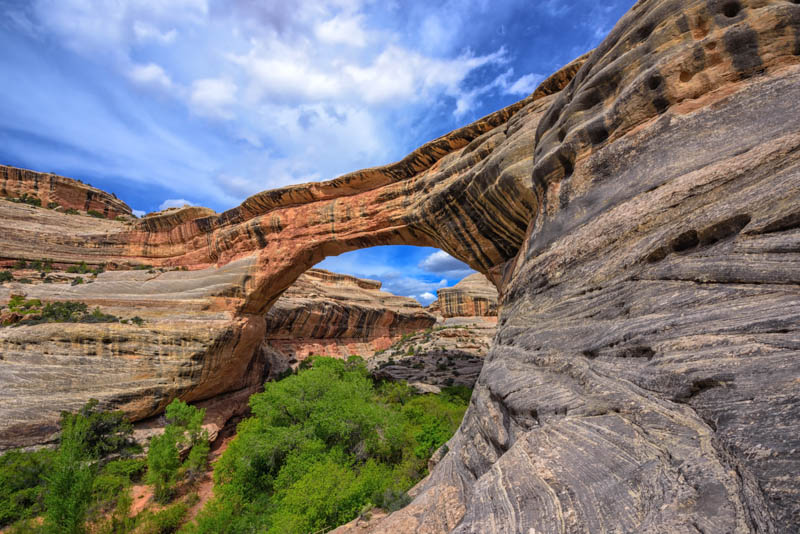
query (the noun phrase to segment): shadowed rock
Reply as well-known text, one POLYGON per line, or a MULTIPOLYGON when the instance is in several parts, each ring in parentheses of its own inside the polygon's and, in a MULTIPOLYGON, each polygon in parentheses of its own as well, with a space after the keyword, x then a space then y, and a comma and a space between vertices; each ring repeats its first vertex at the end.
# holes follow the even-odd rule
MULTIPOLYGON (((113 261, 188 266, 214 279, 228 264, 241 266, 242 277, 198 298, 211 314, 216 301, 225 314, 206 351, 181 362, 187 386, 163 390, 195 401, 237 388, 243 374, 229 369, 253 360, 250 341, 264 338, 264 312, 301 273, 325 256, 367 246, 395 243, 438 246, 488 276, 500 288, 502 309, 496 334, 464 421, 429 478, 416 489, 414 502, 371 526, 373 532, 493 532, 780 533, 796 531, 800 522, 800 168, 800 4, 784 0, 649 0, 638 2, 588 58, 545 83, 546 91, 431 143, 397 164, 348 175, 333 181, 261 193, 225 214, 138 222, 137 226, 81 237, 53 233, 42 239, 65 257, 83 249, 113 261)), ((17 339, 18 362, 35 361, 24 340, 36 336, 32 331, 17 339)), ((101 299, 85 287, 76 296, 101 299)), ((26 424, 41 422, 29 411, 26 424)))

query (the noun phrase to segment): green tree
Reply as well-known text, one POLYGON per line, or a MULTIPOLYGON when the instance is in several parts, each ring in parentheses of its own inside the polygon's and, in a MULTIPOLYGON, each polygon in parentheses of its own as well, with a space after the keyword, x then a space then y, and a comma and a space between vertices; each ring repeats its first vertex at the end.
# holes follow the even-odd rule
POLYGON ((168 424, 163 434, 155 436, 151 439, 147 459, 148 463, 147 482, 154 486, 154 497, 158 502, 165 503, 171 499, 173 492, 178 470, 180 466, 180 457, 177 445, 181 429, 168 424))
POLYGON ((87 457, 85 446, 90 426, 88 420, 82 416, 62 419, 61 441, 52 469, 46 476, 47 486, 44 502, 45 506, 44 531, 49 534, 78 534, 84 532, 86 513, 90 502, 94 475, 93 468, 87 457))

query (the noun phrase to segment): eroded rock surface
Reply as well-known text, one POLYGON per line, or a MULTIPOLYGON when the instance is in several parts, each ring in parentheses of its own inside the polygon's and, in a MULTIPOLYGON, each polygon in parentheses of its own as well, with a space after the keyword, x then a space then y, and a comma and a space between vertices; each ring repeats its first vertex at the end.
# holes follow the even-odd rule
POLYGON ((452 287, 437 290, 437 300, 429 306, 430 311, 441 314, 445 318, 454 317, 497 316, 498 310, 498 295, 497 288, 482 273, 476 273, 468 276, 452 287))
MULTIPOLYGON (((797 531, 800 518, 800 216, 800 4, 786 0, 647 0, 638 2, 594 52, 545 82, 546 90, 423 147, 398 164, 348 175, 332 181, 262 193, 223 215, 173 212, 88 237, 50 234, 42 237, 53 251, 78 257, 80 252, 109 261, 209 268, 195 290, 202 324, 220 324, 191 356, 173 358, 177 348, 157 352, 168 377, 200 376, 182 395, 194 401, 239 389, 247 373, 237 366, 254 358, 250 340, 264 339, 264 313, 296 278, 324 256, 367 246, 393 243, 438 246, 488 276, 500 287, 502 309, 495 338, 461 427, 411 505, 370 526, 374 532, 491 532, 780 533, 797 531), (212 284, 228 264, 243 266, 239 282, 212 284)), ((11 342, 14 367, 2 360, 3 391, 47 384, 20 373, 38 365, 41 346, 60 333, 42 334, 40 347, 29 348, 33 330, 11 342)), ((72 295, 82 299, 101 299, 99 280, 72 295)), ((112 341, 105 357, 116 365, 131 365, 112 341)), ((82 385, 77 375, 56 385, 54 396, 82 385)), ((163 347, 182 347, 165 320, 163 347)), ((8 396, 0 405, 2 422, 19 407, 8 396)), ((83 347, 97 347, 97 331, 70 342, 83 347)), ((101 368, 86 350, 86 371, 101 368)), ((38 424, 30 411, 16 423, 38 424)), ((155 310, 165 300, 152 294, 155 310)), ((64 357, 54 348, 48 359, 64 357)))
POLYGON ((432 327, 437 319, 424 310, 416 300, 380 291, 381 283, 318 269, 311 269, 302 275, 278 300, 267 314, 265 343, 282 354, 294 364, 313 354, 346 358, 351 355, 369 358, 379 351, 387 349, 402 336, 432 327))
POLYGON ((132 212, 129 206, 115 196, 106 192, 75 180, 50 173, 44 173, 2 165, 0 165, 0 197, 18 199, 25 196, 37 199, 45 209, 50 205, 53 209, 64 210, 71 209, 86 212, 92 211, 109 219, 114 219, 118 217, 132 218, 132 212))

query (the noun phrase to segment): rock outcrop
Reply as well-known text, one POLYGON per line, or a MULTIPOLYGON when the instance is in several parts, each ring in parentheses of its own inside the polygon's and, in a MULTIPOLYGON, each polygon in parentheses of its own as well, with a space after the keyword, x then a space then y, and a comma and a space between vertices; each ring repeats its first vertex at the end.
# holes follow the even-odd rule
POLYGON ((482 273, 476 273, 468 276, 452 287, 439 289, 437 293, 437 300, 428 307, 430 311, 441 314, 445 318, 454 317, 497 316, 498 310, 498 293, 496 288, 482 273))
MULTIPOLYGON (((117 294, 154 306, 146 325, 161 337, 151 360, 180 385, 170 387, 135 369, 140 357, 124 350, 138 331, 125 324, 73 336, 50 325, 20 327, 1 334, 0 436, 9 436, 9 423, 35 425, 45 421, 46 405, 61 401, 69 390, 95 396, 78 369, 70 377, 46 379, 67 346, 81 348, 80 368, 88 374, 107 365, 118 382, 104 380, 136 409, 145 391, 165 396, 134 413, 155 413, 175 393, 195 401, 240 389, 265 331, 265 313, 300 274, 325 256, 361 247, 393 243, 438 246, 486 275, 500 288, 502 307, 496 335, 460 430, 410 505, 371 526, 374 532, 496 532, 779 533, 796 531, 800 522, 800 137, 800 4, 786 0, 646 0, 638 2, 594 52, 544 83, 545 90, 421 148, 397 164, 350 174, 332 181, 261 193, 230 212, 193 218, 185 216, 85 236, 42 234, 41 241, 62 257, 88 256, 107 261, 190 267, 128 284, 115 280, 117 294), (12 392, 50 388, 53 395, 24 409, 12 392), (184 287, 196 300, 177 306, 155 288, 184 287), (204 340, 179 331, 182 319, 204 329, 204 340)), ((103 290, 97 282, 71 289, 71 298, 100 302, 103 290)))
POLYGON ((454 317, 443 320, 435 327, 404 336, 396 343, 368 360, 366 364, 375 378, 396 381, 402 380, 424 392, 435 392, 443 386, 461 385, 471 388, 475 385, 496 330, 496 317, 454 317))
POLYGON ((131 208, 113 195, 101 190, 74 180, 50 173, 43 173, 8 166, 0 165, 0 197, 15 199, 26 197, 36 200, 44 207, 51 206, 62 211, 70 209, 88 212, 92 211, 109 219, 114 219, 118 217, 132 218, 131 208))
POLYGON ((402 336, 432 327, 437 319, 424 310, 416 300, 380 291, 381 283, 317 269, 311 269, 302 275, 278 300, 267 314, 265 343, 285 356, 294 364, 314 354, 346 358, 352 354, 367 358, 390 347, 402 336))

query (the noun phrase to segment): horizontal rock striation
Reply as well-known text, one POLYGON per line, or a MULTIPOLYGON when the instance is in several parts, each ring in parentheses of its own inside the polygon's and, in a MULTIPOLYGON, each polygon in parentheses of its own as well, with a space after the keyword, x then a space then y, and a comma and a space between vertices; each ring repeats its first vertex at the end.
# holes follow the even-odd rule
MULTIPOLYGON (((641 0, 627 13, 595 51, 545 82, 543 91, 420 148, 399 163, 347 175, 332 181, 260 193, 230 212, 193 218, 174 213, 156 228, 146 222, 81 237, 48 235, 44 240, 54 253, 77 256, 82 247, 92 258, 193 268, 105 288, 98 282, 70 289, 70 296, 98 303, 111 290, 122 296, 119 315, 136 300, 167 312, 171 283, 197 298, 171 310, 203 329, 210 325, 208 342, 184 336, 155 310, 146 323, 160 341, 142 368, 163 368, 152 388, 198 401, 241 389, 256 372, 268 309, 300 274, 326 256, 378 244, 436 245, 489 277, 500 288, 502 308, 495 337, 461 427, 410 505, 369 526, 373 532, 536 533, 630 532, 641 533, 781 533, 797 531, 800 523, 800 132, 800 3, 786 0, 641 0)), ((22 408, 17 395, 53 383, 53 399, 73 391, 89 396, 102 384, 71 375, 59 381, 61 349, 39 350, 55 333, 42 334, 39 347, 28 343, 38 332, 2 331, 0 435, 9 436, 7 423, 36 425, 49 397, 22 408)), ((113 340, 99 359, 100 331, 69 340, 87 370, 136 364, 136 355, 125 354, 113 340)), ((136 386, 122 387, 154 410, 167 401, 144 401, 136 386)), ((136 378, 132 368, 118 374, 119 380, 136 378)))
POLYGON ((482 273, 476 273, 468 276, 452 287, 437 290, 437 300, 430 305, 429 309, 440 314, 444 317, 497 316, 498 312, 498 293, 496 288, 482 273))
POLYGON ((416 300, 380 291, 381 283, 317 269, 311 269, 302 275, 277 301, 266 315, 266 343, 295 363, 313 355, 322 355, 346 358, 352 354, 367 358, 389 347, 403 335, 433 327, 437 318, 424 310, 416 300))
POLYGON ((533 177, 540 209, 531 222, 524 246, 507 272, 499 328, 461 428, 412 505, 372 527, 373 532, 653 532, 795 532, 800 526, 800 225, 800 136, 798 132, 800 85, 800 4, 781 1, 642 1, 624 17, 551 106, 537 128, 533 177))
POLYGON ((13 198, 20 198, 24 196, 34 197, 40 201, 42 206, 47 207, 49 203, 56 204, 62 209, 74 209, 86 212, 93 211, 101 214, 108 219, 114 219, 119 216, 132 217, 131 208, 113 195, 75 180, 50 173, 43 173, 8 166, 0 165, 0 197, 13 198))

